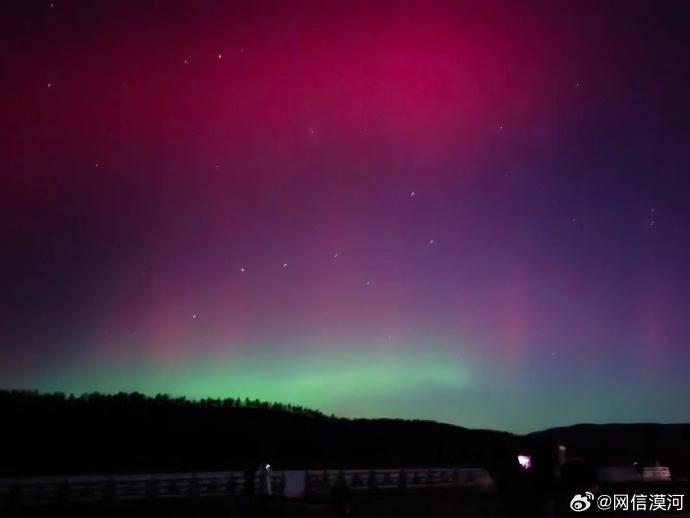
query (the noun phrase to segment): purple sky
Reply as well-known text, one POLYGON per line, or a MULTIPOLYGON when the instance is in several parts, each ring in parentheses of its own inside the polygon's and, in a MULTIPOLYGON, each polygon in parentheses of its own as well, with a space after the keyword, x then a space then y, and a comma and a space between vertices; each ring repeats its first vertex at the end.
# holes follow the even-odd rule
POLYGON ((1 179, 0 385, 71 392, 135 390, 201 397, 245 396, 303 404, 340 415, 421 418, 521 431, 585 421, 686 421, 690 407, 690 239, 689 11, 687 2, 366 2, 56 2, 7 2, 0 7, 1 179))

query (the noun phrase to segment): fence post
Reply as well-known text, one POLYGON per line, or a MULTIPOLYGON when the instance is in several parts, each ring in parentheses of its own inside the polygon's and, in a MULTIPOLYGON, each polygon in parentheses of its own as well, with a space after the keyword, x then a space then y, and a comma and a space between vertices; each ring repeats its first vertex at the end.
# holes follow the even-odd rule
POLYGON ((407 474, 405 470, 401 469, 399 473, 398 480, 398 485, 401 490, 403 490, 407 489, 407 474))
POLYGON ((430 468, 427 472, 427 486, 432 487, 435 485, 435 475, 433 470, 430 468))
POLYGON ((376 489, 377 485, 376 475, 374 470, 373 469, 369 471, 368 478, 368 485, 369 489, 376 489))
POLYGON ((69 481, 68 477, 66 477, 63 484, 60 485, 58 492, 57 498, 59 503, 65 503, 69 500, 70 494, 70 490, 69 481))
POLYGON ((157 495, 157 485, 158 487, 157 481, 153 478, 150 479, 146 481, 145 491, 145 495, 147 499, 154 499, 157 495))

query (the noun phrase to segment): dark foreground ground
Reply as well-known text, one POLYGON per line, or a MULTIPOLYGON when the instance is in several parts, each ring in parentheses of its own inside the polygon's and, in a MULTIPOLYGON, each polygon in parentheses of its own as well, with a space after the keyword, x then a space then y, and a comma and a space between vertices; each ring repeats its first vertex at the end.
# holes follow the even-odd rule
POLYGON ((409 494, 390 493, 359 495, 351 499, 348 505, 351 514, 346 515, 342 506, 329 501, 250 500, 243 498, 222 498, 191 500, 159 500, 155 501, 107 504, 79 504, 18 509, 7 515, 17 517, 41 517, 68 516, 73 518, 92 517, 118 518, 161 517, 177 518, 186 517, 215 518, 335 518, 343 516, 362 518, 378 518, 395 517, 399 518, 482 517, 506 517, 514 515, 506 514, 504 502, 495 495, 468 495, 444 491, 409 494))
MULTIPOLYGON (((8 517, 42 518, 68 516, 72 518, 100 517, 111 518, 175 518, 188 517, 211 518, 335 518, 346 516, 357 518, 481 518, 510 518, 514 517, 549 518, 594 514, 606 516, 659 516, 667 513, 643 513, 597 512, 594 508, 578 515, 567 508, 568 498, 539 495, 526 496, 518 494, 471 494, 446 490, 424 490, 404 493, 397 492, 365 493, 354 495, 348 502, 350 514, 345 514, 344 508, 331 501, 321 501, 250 500, 243 498, 177 499, 108 504, 79 504, 20 509, 4 513, 8 517)), ((666 515, 690 517, 690 512, 666 515)))

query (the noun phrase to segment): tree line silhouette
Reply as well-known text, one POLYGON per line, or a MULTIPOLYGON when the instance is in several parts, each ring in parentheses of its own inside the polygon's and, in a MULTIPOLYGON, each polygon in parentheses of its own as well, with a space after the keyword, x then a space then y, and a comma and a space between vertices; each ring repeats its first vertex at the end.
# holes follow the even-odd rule
POLYGON ((151 397, 138 392, 119 392, 115 394, 104 394, 97 392, 86 393, 79 395, 71 394, 67 395, 63 392, 41 393, 35 390, 0 390, 0 405, 9 402, 14 404, 21 403, 31 405, 68 405, 76 407, 120 406, 145 407, 158 405, 163 406, 214 408, 252 408, 288 412, 315 417, 324 417, 321 411, 295 404, 263 401, 258 399, 242 398, 238 397, 189 399, 184 396, 176 397, 161 393, 151 397))
POLYGON ((476 430, 430 421, 390 419, 348 419, 325 415, 320 411, 301 406, 246 398, 202 399, 196 400, 159 394, 151 397, 138 393, 66 395, 62 393, 43 394, 36 391, 1 390, 0 395, 0 476, 172 471, 241 470, 267 462, 277 469, 448 467, 463 465, 481 465, 496 473, 517 469, 516 453, 532 452, 535 456, 535 471, 551 469, 555 444, 565 444, 570 456, 583 459, 590 464, 630 464, 651 465, 656 462, 670 466, 675 474, 690 475, 690 424, 579 425, 542 431, 522 436, 491 430, 476 430))
POLYGON ((392 419, 352 419, 338 418, 300 405, 236 398, 194 400, 162 394, 151 397, 138 393, 66 395, 61 393, 44 394, 34 391, 0 390, 0 413, 6 424, 0 428, 0 445, 3 461, 0 465, 0 475, 25 475, 169 471, 240 470, 270 462, 276 469, 289 468, 449 467, 464 464, 479 464, 509 448, 513 435, 502 432, 474 430, 428 421, 407 421, 392 419))

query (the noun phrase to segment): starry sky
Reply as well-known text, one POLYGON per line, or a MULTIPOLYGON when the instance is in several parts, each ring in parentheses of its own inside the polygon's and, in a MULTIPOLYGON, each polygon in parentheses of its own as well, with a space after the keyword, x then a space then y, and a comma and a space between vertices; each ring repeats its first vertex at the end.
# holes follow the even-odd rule
POLYGON ((519 432, 579 422, 687 421, 690 410, 690 239, 689 5, 683 1, 470 2, 66 1, 3 2, 0 19, 0 239, 0 386, 70 392, 135 390, 198 397, 238 396, 305 405, 341 416, 418 418, 519 432))

